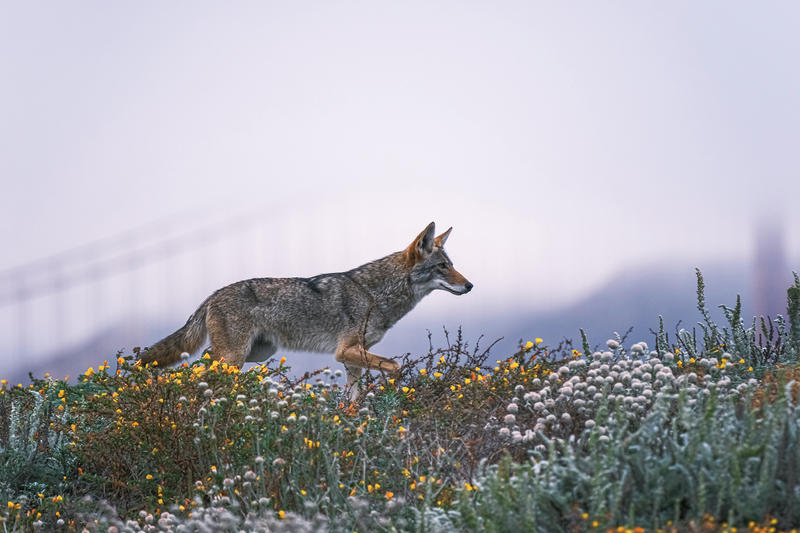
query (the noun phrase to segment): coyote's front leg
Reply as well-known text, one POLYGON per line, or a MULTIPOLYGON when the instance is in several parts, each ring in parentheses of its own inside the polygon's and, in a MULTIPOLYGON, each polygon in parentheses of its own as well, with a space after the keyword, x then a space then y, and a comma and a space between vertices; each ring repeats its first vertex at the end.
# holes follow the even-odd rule
POLYGON ((368 352, 360 341, 352 339, 346 339, 339 342, 337 348, 335 357, 338 362, 344 363, 347 373, 347 386, 350 390, 349 396, 352 402, 357 398, 358 391, 355 385, 361 374, 361 369, 364 368, 380 370, 390 373, 395 373, 399 371, 401 367, 397 362, 381 356, 368 352))

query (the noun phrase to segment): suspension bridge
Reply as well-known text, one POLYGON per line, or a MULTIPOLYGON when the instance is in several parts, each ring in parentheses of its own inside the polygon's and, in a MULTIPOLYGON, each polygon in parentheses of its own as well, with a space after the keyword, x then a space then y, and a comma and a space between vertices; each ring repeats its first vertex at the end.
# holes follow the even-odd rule
MULTIPOLYGON (((312 211, 302 212, 273 206, 218 220, 196 215, 175 216, 144 224, 110 237, 85 244, 0 272, 0 348, 5 355, 0 361, 0 376, 17 378, 43 365, 56 377, 62 371, 76 372, 86 360, 95 363, 113 357, 118 350, 148 345, 180 325, 202 300, 215 289, 234 281, 251 277, 309 275, 352 267, 359 261, 373 259, 356 249, 369 232, 357 210, 339 204, 334 210, 320 206, 312 211), (325 222, 335 218, 335 225, 325 222)), ((386 242, 403 242, 398 233, 395 239, 386 242)))

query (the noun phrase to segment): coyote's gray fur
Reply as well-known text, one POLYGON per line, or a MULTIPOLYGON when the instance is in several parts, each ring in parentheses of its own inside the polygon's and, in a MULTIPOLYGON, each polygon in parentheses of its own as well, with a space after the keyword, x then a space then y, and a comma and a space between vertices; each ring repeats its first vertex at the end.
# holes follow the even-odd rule
POLYGON ((345 272, 318 275, 310 278, 259 278, 240 281, 219 289, 204 301, 183 327, 141 353, 141 362, 165 365, 178 361, 182 352, 193 352, 200 348, 209 333, 212 357, 240 367, 247 361, 263 361, 280 349, 335 353, 336 360, 345 364, 349 384, 356 380, 364 368, 396 372, 400 367, 399 363, 366 351, 380 340, 386 332, 432 290, 441 289, 460 295, 470 291, 473 285, 456 270, 443 248, 452 228, 435 238, 435 226, 432 221, 406 249, 345 272))

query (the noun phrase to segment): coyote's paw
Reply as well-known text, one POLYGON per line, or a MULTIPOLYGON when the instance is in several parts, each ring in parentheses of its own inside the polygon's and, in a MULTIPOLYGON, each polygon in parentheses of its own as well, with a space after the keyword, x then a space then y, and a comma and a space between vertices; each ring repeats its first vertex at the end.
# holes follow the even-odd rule
POLYGON ((399 372, 401 365, 395 361, 389 360, 385 361, 381 361, 380 366, 380 370, 393 374, 399 372))

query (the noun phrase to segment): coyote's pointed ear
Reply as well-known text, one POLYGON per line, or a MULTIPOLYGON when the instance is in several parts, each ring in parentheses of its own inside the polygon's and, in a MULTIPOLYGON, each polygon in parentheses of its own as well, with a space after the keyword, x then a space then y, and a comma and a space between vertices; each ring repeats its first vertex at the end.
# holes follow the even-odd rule
POLYGON ((452 227, 450 227, 444 232, 440 235, 435 238, 434 241, 435 246, 440 248, 443 247, 446 241, 447 240, 452 229, 452 227))
POLYGON ((431 253, 434 247, 435 223, 431 222, 416 238, 409 247, 409 251, 413 257, 423 257, 431 253))

